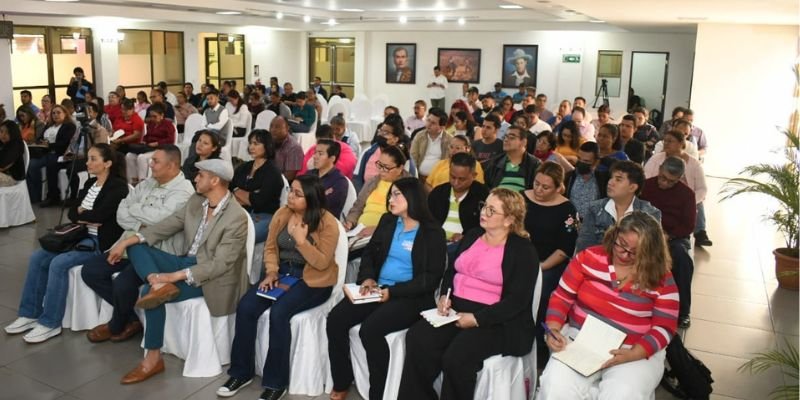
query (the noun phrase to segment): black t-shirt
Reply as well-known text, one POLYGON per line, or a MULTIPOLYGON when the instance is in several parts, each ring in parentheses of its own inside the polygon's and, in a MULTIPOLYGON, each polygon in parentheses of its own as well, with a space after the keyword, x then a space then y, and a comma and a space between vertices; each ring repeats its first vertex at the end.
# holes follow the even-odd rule
POLYGON ((527 211, 525 218, 525 228, 529 233, 533 244, 541 261, 545 260, 554 252, 560 249, 570 257, 574 252, 577 236, 577 226, 576 209, 569 200, 555 206, 545 206, 535 203, 522 193, 525 200, 527 211))
POLYGON ((481 140, 477 141, 472 144, 472 147, 478 161, 483 162, 503 152, 503 144, 502 140, 497 139, 490 144, 486 144, 481 140))

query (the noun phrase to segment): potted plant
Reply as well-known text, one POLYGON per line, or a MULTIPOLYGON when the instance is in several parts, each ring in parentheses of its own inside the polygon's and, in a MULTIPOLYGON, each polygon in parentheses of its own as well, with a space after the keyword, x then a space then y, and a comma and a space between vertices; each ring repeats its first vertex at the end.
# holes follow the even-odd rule
POLYGON ((786 384, 774 388, 770 394, 770 398, 774 400, 796 400, 800 394, 800 387, 797 383, 798 379, 798 351, 794 344, 786 340, 784 349, 776 349, 761 353, 757 353, 753 358, 738 368, 738 372, 748 371, 752 374, 757 374, 775 367, 780 368, 785 377, 786 384))
POLYGON ((794 98, 796 107, 790 119, 789 128, 781 132, 787 138, 783 151, 785 158, 782 162, 771 164, 762 163, 745 167, 740 174, 745 176, 728 180, 722 188, 723 200, 731 198, 743 193, 757 193, 771 197, 777 202, 779 208, 770 214, 765 215, 765 219, 773 223, 784 236, 786 247, 773 250, 776 261, 776 276, 780 287, 792 290, 798 290, 798 234, 800 198, 798 194, 800 182, 800 163, 798 137, 798 132, 800 125, 800 63, 792 68, 795 76, 794 98))

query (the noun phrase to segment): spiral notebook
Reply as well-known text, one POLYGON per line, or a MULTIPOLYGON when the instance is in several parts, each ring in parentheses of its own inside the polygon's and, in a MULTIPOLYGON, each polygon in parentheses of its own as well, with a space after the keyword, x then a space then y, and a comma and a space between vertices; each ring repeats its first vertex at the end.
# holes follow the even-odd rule
POLYGON ((460 318, 456 311, 450 308, 447 315, 440 315, 437 308, 433 308, 420 312, 421 316, 427 321, 434 327, 436 328, 452 323, 456 321, 460 318))

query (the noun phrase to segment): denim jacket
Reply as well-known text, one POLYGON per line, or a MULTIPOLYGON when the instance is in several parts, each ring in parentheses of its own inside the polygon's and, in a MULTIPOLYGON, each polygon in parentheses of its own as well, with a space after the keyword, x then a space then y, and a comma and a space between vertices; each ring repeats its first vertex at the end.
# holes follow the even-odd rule
MULTIPOLYGON (((576 254, 588 247, 600 244, 607 229, 617 223, 609 212, 605 210, 606 204, 612 200, 609 198, 602 198, 594 201, 590 203, 584 216, 580 227, 575 249, 576 254)), ((652 205, 647 201, 634 197, 633 204, 633 210, 644 212, 654 217, 660 224, 661 218, 661 211, 652 205)))

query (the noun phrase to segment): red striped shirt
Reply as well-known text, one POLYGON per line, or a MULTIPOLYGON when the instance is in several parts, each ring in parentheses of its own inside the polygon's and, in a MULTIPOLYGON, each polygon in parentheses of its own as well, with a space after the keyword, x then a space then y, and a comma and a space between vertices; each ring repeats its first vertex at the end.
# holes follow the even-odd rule
POLYGON ((593 246, 577 254, 570 263, 550 299, 546 318, 546 322, 556 322, 563 325, 568 319, 571 326, 580 329, 587 314, 591 314, 627 334, 624 344, 632 346, 638 344, 644 348, 648 358, 667 345, 676 331, 679 306, 679 296, 672 274, 668 272, 656 289, 642 291, 634 288, 630 281, 617 289, 613 281, 617 279, 613 266, 609 265, 608 256, 602 246, 593 246))

